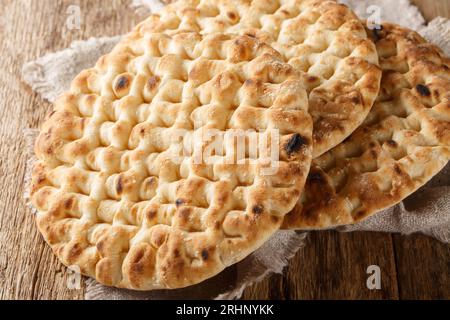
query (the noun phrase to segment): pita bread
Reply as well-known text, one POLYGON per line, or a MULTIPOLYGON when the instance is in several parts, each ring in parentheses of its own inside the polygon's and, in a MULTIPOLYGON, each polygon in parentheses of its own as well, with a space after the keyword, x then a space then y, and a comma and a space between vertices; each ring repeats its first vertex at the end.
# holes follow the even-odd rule
POLYGON ((35 147, 38 162, 34 169, 32 181, 32 201, 37 210, 37 224, 46 241, 64 265, 77 265, 83 274, 94 278, 104 285, 140 290, 179 288, 198 283, 215 275, 226 267, 239 261, 255 250, 280 228, 284 215, 292 210, 302 191, 312 158, 312 120, 308 112, 308 99, 300 77, 292 67, 282 61, 280 54, 266 44, 247 36, 180 34, 172 36, 154 33, 139 37, 136 31, 127 37, 108 55, 101 58, 95 68, 83 71, 73 82, 71 89, 55 103, 55 110, 43 126, 35 147), (238 144, 226 138, 226 134, 237 129, 254 131, 265 135, 268 142, 276 138, 272 130, 279 131, 279 144, 269 144, 270 153, 275 147, 279 154, 276 170, 269 174, 262 171, 268 168, 267 158, 262 152, 265 141, 262 136, 257 138, 258 153, 246 153, 238 159, 238 144), (221 149, 211 155, 215 161, 196 160, 196 153, 180 153, 189 138, 199 144, 202 155, 213 142, 200 136, 208 130, 216 130, 221 149), (176 135, 181 131, 183 135, 183 145, 176 135))
POLYGON ((309 107, 314 123, 314 158, 319 156, 345 139, 363 122, 370 110, 378 94, 381 77, 375 45, 367 38, 363 25, 357 17, 349 8, 334 1, 316 0, 253 0, 249 1, 235 0, 179 0, 165 7, 160 13, 152 15, 137 28, 139 35, 145 35, 154 32, 163 32, 169 34, 192 31, 204 34, 223 33, 244 34, 261 39, 280 52, 284 60, 302 73, 304 83, 309 95, 309 107))
POLYGON ((367 30, 377 46, 383 74, 380 94, 371 112, 363 125, 344 142, 314 161, 307 183, 304 194, 294 210, 286 217, 284 227, 294 229, 320 229, 355 223, 360 221, 381 210, 396 204, 421 187, 442 169, 450 159, 450 59, 445 56, 439 48, 427 42, 417 33, 393 24, 386 23, 381 30, 367 30))

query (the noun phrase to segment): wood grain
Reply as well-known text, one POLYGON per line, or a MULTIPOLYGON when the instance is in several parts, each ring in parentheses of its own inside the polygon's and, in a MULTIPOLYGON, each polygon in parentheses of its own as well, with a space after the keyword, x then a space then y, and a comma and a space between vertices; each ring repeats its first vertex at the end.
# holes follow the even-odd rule
POLYGON ((275 275, 250 289, 245 292, 244 299, 256 299, 262 296, 273 299, 303 299, 307 300, 316 299, 398 299, 398 295, 394 254, 390 235, 373 233, 360 233, 342 234, 335 232, 312 232, 308 237, 305 245, 291 261, 283 276, 275 275), (369 276, 366 272, 370 265, 378 265, 381 270, 381 290, 369 290, 365 284, 369 276))
POLYGON ((84 290, 68 290, 67 285, 67 272, 55 258, 38 233, 32 216, 23 199, 24 187, 24 179, 27 156, 24 132, 25 128, 37 128, 50 109, 49 104, 45 102, 29 88, 21 82, 21 69, 24 62, 34 59, 47 53, 62 49, 68 46, 75 40, 87 39, 92 36, 107 36, 126 32, 144 17, 135 15, 128 7, 129 1, 103 0, 90 1, 58 0, 35 0, 27 1, 3 0, 0 24, 0 41, 2 56, 0 60, 0 115, 3 119, 0 123, 0 171, 1 175, 0 186, 1 193, 0 200, 0 299, 83 299, 84 290), (81 30, 70 30, 66 27, 67 9, 71 5, 80 5, 82 17, 81 30))
POLYGON ((427 21, 431 21, 433 19, 438 16, 446 17, 450 17, 450 1, 446 0, 411 0, 411 2, 417 6, 420 10, 422 14, 427 21))
POLYGON ((450 299, 450 251, 449 246, 439 242, 432 241, 424 235, 404 236, 394 235, 394 239, 399 288, 399 297, 403 299, 450 299))
MULTIPOLYGON (((37 231, 33 217, 23 198, 27 155, 27 142, 23 132, 28 128, 37 128, 50 110, 50 105, 45 102, 21 81, 21 70, 23 63, 48 53, 65 48, 73 41, 98 36, 108 36, 126 32, 144 17, 129 9, 129 0, 3 0, 0 15, 0 114, 1 119, 0 126, 0 224, 0 299, 83 299, 85 290, 69 290, 67 286, 68 272, 56 259, 37 231), (67 9, 71 5, 80 5, 82 17, 81 30, 70 30, 66 27, 67 9)), ((244 299, 349 299, 358 298, 367 299, 450 298, 450 254, 447 246, 427 237, 416 235, 405 237, 373 233, 361 233, 341 234, 333 232, 316 232, 309 235, 305 247, 301 248, 282 275, 274 275, 245 291, 244 299), (368 290, 365 284, 367 279, 366 268, 373 264, 380 265, 382 272, 382 290, 368 290)), ((437 15, 450 16, 449 1, 424 0, 415 2, 423 9, 428 20, 437 15)))

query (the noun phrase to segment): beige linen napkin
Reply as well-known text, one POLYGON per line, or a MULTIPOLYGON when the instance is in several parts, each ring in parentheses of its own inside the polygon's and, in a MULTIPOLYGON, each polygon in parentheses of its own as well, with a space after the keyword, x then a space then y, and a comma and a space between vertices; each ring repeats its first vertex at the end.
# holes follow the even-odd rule
MULTIPOLYGON (((87 280, 86 299, 211 299, 228 299, 239 298, 245 288, 261 280, 270 273, 281 273, 288 261, 302 246, 306 233, 290 231, 279 231, 257 251, 241 262, 213 278, 193 287, 171 291, 137 292, 104 287, 91 279, 87 280)), ((380 213, 357 225, 338 228, 342 231, 371 231, 394 232, 405 234, 416 232, 422 232, 445 242, 450 242, 450 164, 441 173, 425 186, 401 203, 380 213)), ((83 69, 93 66, 100 56, 110 51, 121 38, 119 36, 110 38, 100 38, 74 42, 71 47, 59 52, 48 55, 26 64, 23 69, 23 78, 33 89, 51 102, 69 87, 71 80, 83 69)), ((368 8, 372 5, 380 6, 382 20, 394 22, 416 29, 429 40, 439 45, 450 55, 450 21, 443 18, 437 18, 427 26, 424 25, 424 20, 417 9, 406 0, 395 1, 387 0, 342 0, 347 4, 354 8, 363 20, 370 16, 368 8)), ((37 130, 30 129, 25 132, 28 142, 30 154, 27 177, 25 183, 29 185, 29 175, 34 161, 32 147, 37 130)), ((163 6, 158 0, 134 0, 133 4, 140 10, 152 9, 157 10, 163 6)))

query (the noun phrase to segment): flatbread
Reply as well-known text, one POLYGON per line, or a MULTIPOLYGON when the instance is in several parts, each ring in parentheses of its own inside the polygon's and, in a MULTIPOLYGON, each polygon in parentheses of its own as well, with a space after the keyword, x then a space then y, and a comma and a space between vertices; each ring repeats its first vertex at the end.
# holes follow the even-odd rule
POLYGON ((301 72, 309 95, 309 107, 314 123, 314 158, 319 156, 345 139, 364 121, 378 94, 381 77, 375 45, 367 38, 363 25, 350 9, 334 1, 316 0, 255 0, 251 1, 233 0, 179 0, 163 9, 160 13, 152 15, 138 27, 140 35, 149 34, 153 32, 164 32, 170 34, 188 31, 210 34, 217 32, 249 35, 265 41, 282 54, 284 60, 301 72))
POLYGON ((383 72, 381 91, 376 103, 364 124, 343 143, 314 161, 304 194, 294 210, 285 219, 284 227, 294 229, 318 229, 356 223, 385 208, 395 205, 422 186, 441 170, 450 159, 450 59, 445 56, 439 48, 427 42, 417 33, 393 24, 386 23, 381 30, 367 30, 377 47, 383 72))
POLYGON ((92 277, 106 285, 139 290, 178 288, 198 283, 217 274, 226 267, 239 261, 255 250, 280 228, 285 214, 292 210, 302 191, 312 158, 312 120, 308 112, 308 98, 300 77, 292 67, 282 61, 280 54, 268 45, 248 36, 200 35, 195 33, 170 35, 154 33, 140 36, 134 31, 108 55, 101 58, 95 68, 84 71, 74 80, 71 89, 55 103, 55 110, 43 126, 35 147, 38 161, 34 168, 32 182, 32 201, 37 210, 37 224, 46 241, 63 264, 78 266, 82 274, 92 277), (245 153, 239 162, 227 162, 228 157, 239 160, 236 140, 219 139, 235 129, 252 130, 265 134, 266 139, 248 140, 258 143, 257 153, 245 153), (216 140, 222 149, 210 154, 215 161, 197 160, 198 153, 189 152, 189 138, 199 144, 200 156, 216 140), (266 154, 261 153, 263 144, 279 152, 279 162, 268 163, 266 154), (218 131, 218 139, 200 138, 208 129, 218 131), (263 171, 270 166, 275 164, 276 171, 263 171), (185 139, 181 141, 177 135, 181 129, 185 139), (279 131, 279 143, 273 143, 279 131))

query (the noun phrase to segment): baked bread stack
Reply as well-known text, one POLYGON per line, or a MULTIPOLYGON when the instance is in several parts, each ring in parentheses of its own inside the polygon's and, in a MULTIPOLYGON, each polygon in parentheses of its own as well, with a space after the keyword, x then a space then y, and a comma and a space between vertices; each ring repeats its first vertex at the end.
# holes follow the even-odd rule
POLYGON ((348 7, 327 0, 179 0, 142 22, 93 68, 82 72, 55 104, 54 111, 43 126, 35 148, 37 158, 32 181, 32 201, 37 210, 37 224, 46 241, 64 265, 77 265, 83 273, 106 285, 137 290, 170 289, 194 285, 212 277, 252 253, 281 228, 318 229, 354 223, 398 202, 416 190, 442 169, 450 158, 450 60, 438 49, 413 32, 391 24, 383 24, 383 29, 369 30, 348 7))

